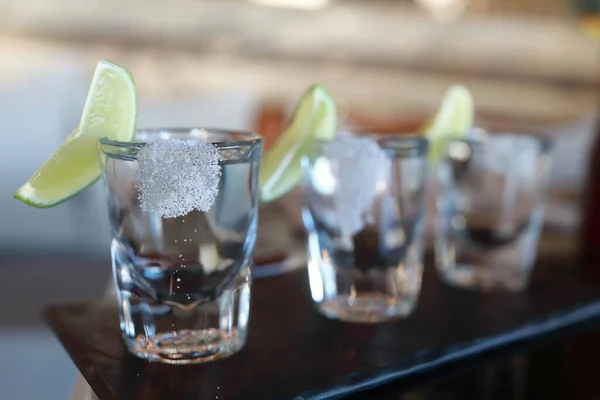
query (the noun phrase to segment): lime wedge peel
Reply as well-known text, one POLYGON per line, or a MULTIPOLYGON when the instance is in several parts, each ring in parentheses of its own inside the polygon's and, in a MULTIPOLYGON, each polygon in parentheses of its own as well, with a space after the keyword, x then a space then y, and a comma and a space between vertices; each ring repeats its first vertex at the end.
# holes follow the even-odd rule
POLYGON ((451 139, 458 139, 466 137, 473 128, 474 120, 474 103, 473 98, 469 90, 465 87, 461 85, 453 85, 447 89, 440 108, 435 116, 423 129, 424 136, 428 139, 430 144, 429 157, 430 162, 435 163, 441 159, 446 142, 451 139))
POLYGON ((106 137, 110 139, 128 142, 134 139, 137 122, 137 93, 132 75, 124 68, 108 60, 102 60, 97 65, 88 94, 79 125, 67 138, 61 146, 39 170, 15 193, 14 198, 36 208, 47 208, 55 206, 75 196, 96 182, 101 174, 101 168, 97 158, 97 143, 100 138, 106 137))
POLYGON ((32 207, 43 209, 44 208, 51 208, 69 200, 93 185, 100 179, 100 175, 99 175, 86 185, 75 191, 63 197, 53 201, 39 196, 39 190, 34 187, 31 182, 37 178, 37 171, 36 174, 26 183, 20 187, 13 197, 18 200, 32 207))
POLYGON ((295 109, 290 122, 281 135, 263 159, 260 176, 261 188, 261 201, 266 202, 271 202, 282 196, 294 188, 302 179, 303 172, 301 162, 303 156, 308 152, 315 141, 320 140, 332 140, 337 133, 337 111, 334 99, 322 85, 315 84, 310 87, 301 98, 295 109))

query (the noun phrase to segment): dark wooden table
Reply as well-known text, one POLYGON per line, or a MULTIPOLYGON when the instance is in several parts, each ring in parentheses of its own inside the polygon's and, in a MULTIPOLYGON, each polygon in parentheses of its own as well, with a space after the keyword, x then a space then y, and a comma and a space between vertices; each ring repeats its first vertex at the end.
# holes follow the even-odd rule
POLYGON ((514 355, 506 354, 473 363, 468 363, 427 374, 415 375, 411 379, 383 386, 370 391, 349 395, 347 400, 398 400, 540 400, 595 400, 600 399, 600 379, 598 379, 598 360, 600 360, 600 327, 575 334, 570 334, 542 345, 538 343, 532 348, 523 348, 514 355))
MULTIPOLYGON (((450 288, 440 283, 432 268, 428 266, 418 310, 406 320, 376 325, 353 325, 327 319, 316 312, 309 299, 305 271, 299 271, 257 280, 254 287, 252 319, 248 343, 243 351, 227 360, 204 365, 188 366, 171 366, 147 363, 128 354, 121 341, 115 304, 91 303, 49 307, 45 314, 52 328, 84 376, 101 399, 218 399, 316 399, 337 398, 350 395, 356 398, 398 398, 399 393, 411 392, 425 383, 430 386, 418 398, 430 398, 437 389, 431 382, 470 368, 493 367, 495 361, 553 342, 564 343, 571 334, 595 327, 600 321, 600 287, 588 285, 570 273, 553 268, 538 268, 531 289, 521 294, 482 294, 450 288)), ((462 378, 475 383, 478 378, 462 378)), ((560 369, 560 357, 555 368, 560 369)))

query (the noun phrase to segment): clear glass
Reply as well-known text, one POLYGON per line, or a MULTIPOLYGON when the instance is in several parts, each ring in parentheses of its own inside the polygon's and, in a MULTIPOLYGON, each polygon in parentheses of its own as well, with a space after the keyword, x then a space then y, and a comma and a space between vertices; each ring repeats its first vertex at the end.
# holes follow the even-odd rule
POLYGON ((477 139, 462 141, 452 141, 447 144, 445 158, 437 167, 436 224, 436 265, 443 280, 454 285, 487 291, 492 290, 520 291, 528 286, 537 250, 538 239, 541 231, 550 169, 550 141, 531 136, 512 134, 490 134, 478 129, 477 139))
POLYGON ((120 301, 120 324, 124 340, 130 352, 142 358, 174 364, 198 363, 226 357, 240 350, 245 345, 250 314, 251 273, 257 225, 258 177, 262 146, 260 137, 250 133, 197 128, 191 129, 171 129, 139 130, 134 143, 122 143, 104 139, 100 141, 112 234, 112 256, 114 281, 120 301), (159 139, 193 139, 212 143, 217 147, 221 157, 221 174, 217 198, 208 212, 193 211, 182 217, 166 218, 142 210, 138 198, 137 153, 146 143, 159 139))
POLYGON ((353 171, 339 164, 336 159, 327 156, 323 150, 324 144, 316 147, 303 161, 305 175, 304 184, 303 219, 308 235, 308 270, 311 295, 321 313, 329 317, 351 322, 374 323, 407 316, 414 310, 420 293, 423 265, 424 214, 426 209, 427 141, 421 138, 399 135, 364 135, 377 143, 385 155, 385 162, 369 166, 368 171, 353 171), (361 195, 357 192, 372 190, 373 195, 362 211, 354 205, 353 197, 361 195))

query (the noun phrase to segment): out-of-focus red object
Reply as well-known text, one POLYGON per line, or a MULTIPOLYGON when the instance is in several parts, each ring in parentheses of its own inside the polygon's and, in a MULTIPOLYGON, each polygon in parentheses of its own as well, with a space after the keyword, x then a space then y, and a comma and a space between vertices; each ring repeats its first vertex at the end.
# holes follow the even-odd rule
POLYGON ((356 126, 358 131, 373 132, 381 134, 414 134, 418 133, 423 124, 424 119, 415 117, 409 118, 386 118, 376 117, 356 111, 351 111, 348 117, 349 122, 354 126, 356 126))
POLYGON ((255 123, 254 130, 264 138, 264 148, 269 149, 284 129, 287 119, 283 105, 276 103, 266 103, 260 107, 255 123))
POLYGON ((582 223, 582 236, 581 241, 582 249, 582 273, 588 279, 600 282, 600 119, 598 119, 593 147, 591 151, 587 182, 584 188, 585 192, 582 223))

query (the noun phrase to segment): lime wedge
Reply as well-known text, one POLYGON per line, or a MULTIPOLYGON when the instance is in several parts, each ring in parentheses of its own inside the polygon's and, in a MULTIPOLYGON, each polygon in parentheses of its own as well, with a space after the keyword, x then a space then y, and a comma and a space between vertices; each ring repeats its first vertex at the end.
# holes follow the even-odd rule
POLYGON ((448 88, 442 102, 441 106, 436 115, 423 129, 424 136, 429 140, 430 144, 429 158, 431 162, 437 162, 442 157, 445 144, 448 139, 456 139, 465 137, 472 129, 474 121, 474 102, 471 93, 466 87, 459 85, 455 85, 448 88))
POLYGON ((260 177, 261 187, 261 201, 270 202, 282 196, 292 189, 301 181, 303 173, 301 163, 302 156, 308 151, 315 140, 330 140, 335 136, 337 128, 337 111, 334 99, 322 85, 313 85, 304 93, 296 107, 290 122, 263 160, 260 177))
POLYGON ((13 197, 33 207, 42 208, 52 207, 65 201, 78 194, 92 184, 99 178, 101 171, 97 156, 97 141, 103 137, 123 141, 132 141, 135 135, 137 119, 137 98, 135 86, 132 76, 127 70, 107 60, 103 60, 98 63, 95 71, 79 125, 66 139, 62 145, 40 169, 16 193, 13 197))

